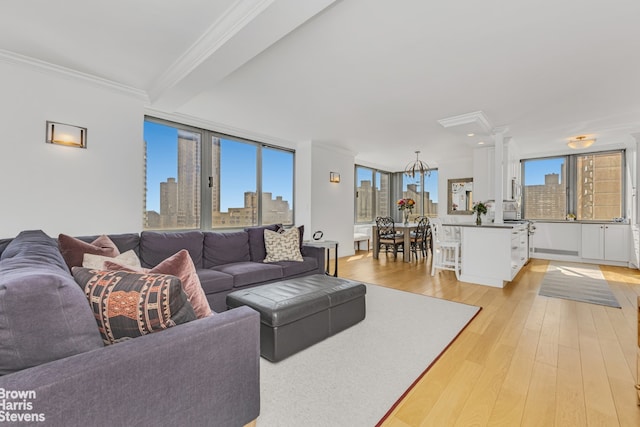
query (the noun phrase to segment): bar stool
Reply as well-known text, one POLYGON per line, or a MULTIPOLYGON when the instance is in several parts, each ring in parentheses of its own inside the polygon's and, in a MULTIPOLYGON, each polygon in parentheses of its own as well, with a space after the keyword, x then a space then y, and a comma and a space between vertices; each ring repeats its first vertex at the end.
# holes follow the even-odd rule
POLYGON ((431 230, 432 246, 432 263, 431 276, 434 276, 436 269, 443 270, 449 270, 454 271, 457 279, 459 280, 461 269, 460 250, 461 244, 460 240, 445 235, 443 228, 442 222, 440 218, 433 218, 428 222, 431 230))

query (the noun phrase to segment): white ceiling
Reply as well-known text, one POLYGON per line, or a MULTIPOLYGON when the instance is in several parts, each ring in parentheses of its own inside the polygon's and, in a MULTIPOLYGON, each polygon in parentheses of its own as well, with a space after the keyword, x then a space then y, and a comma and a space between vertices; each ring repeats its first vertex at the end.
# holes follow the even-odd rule
POLYGON ((478 111, 484 112, 492 127, 507 127, 507 135, 524 155, 566 152, 566 140, 582 134, 598 138, 594 149, 628 145, 640 130, 640 2, 636 0, 541 0, 534 2, 499 0, 398 0, 180 0, 112 0, 104 3, 81 0, 4 0, 0 12, 0 54, 18 54, 89 74, 147 92, 151 109, 171 112, 284 141, 311 141, 339 146, 355 153, 358 162, 400 170, 421 149, 421 158, 433 166, 455 157, 468 156, 481 138, 491 142, 490 134, 468 138, 463 127, 443 128, 437 120, 478 111))

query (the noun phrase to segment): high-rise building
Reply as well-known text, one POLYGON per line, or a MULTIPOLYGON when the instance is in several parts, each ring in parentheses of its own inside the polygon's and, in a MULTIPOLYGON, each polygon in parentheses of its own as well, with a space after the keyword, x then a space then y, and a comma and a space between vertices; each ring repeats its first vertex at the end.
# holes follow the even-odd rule
POLYGON ((524 200, 524 217, 528 219, 565 219, 566 211, 566 200, 565 165, 562 164, 561 174, 554 173, 546 174, 543 185, 526 185, 523 192, 524 200))
POLYGON ((212 139, 212 151, 211 155, 212 159, 212 173, 209 184, 210 186, 212 212, 220 212, 221 207, 220 200, 220 188, 221 154, 220 138, 214 137, 212 139))
POLYGON ((178 225, 178 185, 175 178, 168 178, 166 182, 160 182, 160 228, 176 228, 178 225))
POLYGON ((178 228, 199 228, 200 222, 200 134, 182 130, 178 130, 178 228))

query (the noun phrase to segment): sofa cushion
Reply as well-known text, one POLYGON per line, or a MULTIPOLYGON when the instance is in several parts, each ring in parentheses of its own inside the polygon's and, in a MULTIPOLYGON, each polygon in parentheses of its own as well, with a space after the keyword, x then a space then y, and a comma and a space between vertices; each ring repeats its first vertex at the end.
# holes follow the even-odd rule
POLYGON ((0 262, 0 375, 6 374, 95 349, 104 347, 86 298, 69 273, 66 264, 57 248, 56 241, 41 231, 21 232, 7 247, 0 262))
POLYGON ((222 272, 210 269, 196 269, 202 287, 206 295, 233 289, 234 283, 233 276, 222 272))
POLYGON ((244 231, 226 233, 204 232, 204 268, 211 268, 219 265, 237 262, 250 261, 249 238, 249 233, 244 231))
POLYGON ((233 276, 233 282, 235 288, 271 280, 278 279, 283 277, 282 267, 278 265, 253 262, 241 262, 222 265, 217 267, 214 267, 213 270, 222 272, 233 276))
POLYGON ((189 253, 196 268, 202 268, 204 236, 202 232, 195 230, 196 231, 173 232, 163 232, 143 231, 140 236, 140 257, 142 266, 148 268, 156 266, 164 260, 175 254, 182 249, 186 249, 189 253))
POLYGON ((196 315, 184 292, 180 281, 176 276, 146 273, 134 273, 119 271, 111 271, 74 267, 72 271, 75 280, 84 290, 95 317, 104 344, 112 344, 128 338, 132 338, 163 330, 176 325, 196 319, 196 315))
POLYGON ((116 261, 110 261, 108 260, 104 262, 104 270, 110 270, 151 273, 172 275, 179 278, 190 303, 193 308, 197 318, 203 318, 213 314, 209 305, 192 261, 187 250, 183 249, 163 261, 155 267, 150 269, 133 268, 120 264, 116 261))
POLYGON ((283 277, 287 278, 288 277, 299 275, 307 272, 314 271, 316 274, 318 267, 318 260, 314 257, 303 257, 303 262, 291 261, 286 261, 276 262, 272 264, 281 266, 283 270, 283 277))
POLYGON ((300 250, 299 235, 298 229, 294 227, 282 232, 275 232, 268 230, 264 230, 264 235, 266 252, 266 256, 263 262, 268 263, 282 261, 293 261, 302 262, 303 260, 300 250))
MULTIPOLYGON (((107 235, 111 241, 115 244, 121 254, 122 253, 131 250, 135 251, 136 255, 139 255, 139 245, 140 235, 137 233, 125 233, 121 234, 111 234, 107 235)), ((80 236, 76 238, 85 242, 91 242, 98 238, 98 235, 94 235, 92 236, 80 236)))
POLYGON ((77 238, 63 234, 58 235, 58 243, 60 251, 66 263, 70 269, 75 266, 82 266, 84 253, 88 253, 110 257, 114 257, 120 254, 118 248, 108 236, 102 235, 90 243, 85 242, 77 238))
POLYGON ((245 231, 248 232, 249 238, 250 260, 256 262, 262 262, 266 256, 266 252, 264 240, 264 230, 276 231, 283 226, 280 224, 274 224, 270 225, 245 228, 245 231))
POLYGON ((99 269, 103 269, 104 261, 109 261, 117 263, 120 265, 127 266, 136 269, 142 268, 141 267, 140 261, 134 250, 129 250, 115 257, 108 257, 86 253, 84 254, 83 259, 82 267, 99 269))
POLYGON ((13 239, 11 238, 3 238, 5 239, 0 239, 0 258, 4 250, 13 239))
POLYGON ((31 230, 27 231, 23 231, 15 238, 10 241, 0 257, 3 260, 11 258, 21 258, 25 262, 25 266, 31 267, 37 264, 57 267, 62 272, 68 273, 68 268, 54 240, 41 230, 31 230))

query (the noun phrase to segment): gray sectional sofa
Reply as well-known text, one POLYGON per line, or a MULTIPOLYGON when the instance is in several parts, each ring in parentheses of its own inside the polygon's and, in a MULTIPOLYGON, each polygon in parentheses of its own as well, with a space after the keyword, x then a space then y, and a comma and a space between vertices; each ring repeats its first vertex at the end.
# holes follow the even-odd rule
MULTIPOLYGON (((121 253, 133 249, 139 257, 143 267, 151 268, 182 249, 187 249, 194 263, 202 286, 212 309, 218 313, 227 310, 226 297, 229 293, 240 289, 292 278, 315 274, 322 274, 325 270, 325 253, 323 248, 301 245, 301 251, 304 262, 286 261, 271 263, 262 263, 266 255, 264 236, 264 229, 275 231, 280 225, 249 227, 241 231, 223 233, 219 232, 198 231, 168 232, 144 231, 140 233, 117 234, 109 235, 110 239, 115 243, 121 253)), ((84 236, 78 238, 89 243, 99 236, 84 236)))
POLYGON ((0 239, 0 394, 4 403, 0 410, 0 425, 97 426, 195 425, 242 426, 257 418, 260 410, 259 359, 260 355, 259 314, 247 306, 226 310, 225 297, 231 290, 324 271, 324 251, 304 246, 304 262, 268 264, 260 262, 264 255, 264 242, 259 238, 264 226, 227 234, 192 231, 176 233, 150 232, 110 235, 121 252, 134 248, 144 267, 152 267, 181 249, 187 249, 195 264, 209 303, 218 314, 108 346, 104 346, 93 315, 83 291, 74 280, 58 248, 56 240, 39 231, 26 231, 11 239, 0 239))

